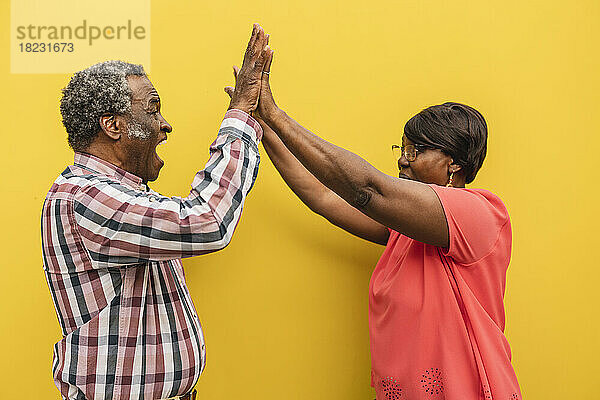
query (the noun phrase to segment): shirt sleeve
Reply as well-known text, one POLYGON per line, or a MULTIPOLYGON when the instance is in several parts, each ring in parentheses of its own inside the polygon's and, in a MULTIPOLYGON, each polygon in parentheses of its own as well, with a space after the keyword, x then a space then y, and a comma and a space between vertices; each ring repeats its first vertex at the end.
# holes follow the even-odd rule
POLYGON ((444 254, 452 258, 457 262, 466 265, 475 263, 490 253, 493 249, 504 227, 509 221, 508 213, 502 201, 494 194, 486 190, 472 189, 450 188, 434 185, 430 185, 436 193, 443 207, 449 230, 449 247, 443 250, 444 254))
POLYGON ((262 136, 262 130, 259 124, 247 114, 239 110, 231 110, 226 113, 217 137, 210 147, 210 157, 203 170, 197 172, 193 180, 191 191, 187 197, 166 197, 153 192, 132 189, 112 180, 94 180, 74 194, 73 208, 76 225, 83 242, 94 264, 99 268, 131 265, 146 262, 195 256, 219 250, 228 245, 241 215, 243 204, 257 177, 259 164, 258 144, 262 136))

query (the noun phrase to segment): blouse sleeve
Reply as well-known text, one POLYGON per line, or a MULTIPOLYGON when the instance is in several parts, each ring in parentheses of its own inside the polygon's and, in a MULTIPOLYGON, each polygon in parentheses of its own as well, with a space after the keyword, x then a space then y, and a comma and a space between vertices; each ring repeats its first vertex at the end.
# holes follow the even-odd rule
POLYGON ((509 221, 507 209, 499 198, 489 191, 477 189, 448 188, 435 185, 430 185, 440 199, 447 221, 449 232, 449 247, 443 249, 443 253, 461 264, 472 264, 483 258, 492 251, 504 227, 509 221))

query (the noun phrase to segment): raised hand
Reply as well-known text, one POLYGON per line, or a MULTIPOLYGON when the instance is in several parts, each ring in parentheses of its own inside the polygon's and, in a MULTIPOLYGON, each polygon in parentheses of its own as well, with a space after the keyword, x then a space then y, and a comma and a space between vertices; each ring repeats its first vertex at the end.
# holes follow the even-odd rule
POLYGON ((228 92, 232 98, 228 109, 239 109, 249 113, 257 108, 259 99, 261 82, 261 77, 270 48, 268 46, 269 35, 267 35, 259 24, 254 24, 252 34, 247 47, 241 69, 236 72, 236 85, 232 92, 228 92))
POLYGON ((259 98, 259 102, 257 110, 263 119, 267 120, 274 116, 278 108, 275 102, 271 91, 269 77, 270 79, 270 70, 274 52, 271 48, 267 48, 265 52, 265 62, 263 68, 261 79, 261 89, 259 98))
MULTIPOLYGON (((375 243, 386 244, 389 234, 387 228, 364 214, 350 205, 334 192, 323 184, 301 164, 281 140, 278 135, 264 120, 264 114, 270 117, 276 116, 279 110, 274 101, 270 90, 269 79, 273 50, 268 49, 267 58, 264 66, 258 107, 252 116, 262 125, 263 133, 262 144, 272 162, 286 183, 301 200, 313 211, 323 216, 329 221, 352 234, 375 243)), ((232 97, 235 87, 229 86, 224 88, 225 92, 232 97)), ((236 80, 240 69, 233 65, 233 73, 236 80)))

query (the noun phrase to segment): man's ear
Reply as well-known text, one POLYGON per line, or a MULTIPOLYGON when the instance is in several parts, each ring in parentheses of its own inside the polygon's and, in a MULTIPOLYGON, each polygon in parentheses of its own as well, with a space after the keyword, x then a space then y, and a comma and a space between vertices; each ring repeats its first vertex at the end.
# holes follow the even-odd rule
POLYGON ((113 114, 105 114, 100 117, 99 122, 102 131, 109 137, 114 140, 119 140, 122 135, 126 133, 126 122, 122 116, 113 114))

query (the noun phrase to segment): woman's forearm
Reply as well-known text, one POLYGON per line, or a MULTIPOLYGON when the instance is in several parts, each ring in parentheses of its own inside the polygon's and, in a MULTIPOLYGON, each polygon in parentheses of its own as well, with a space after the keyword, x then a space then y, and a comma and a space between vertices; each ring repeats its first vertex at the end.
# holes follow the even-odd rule
POLYGON ((429 185, 419 182, 395 178, 379 171, 361 157, 324 140, 313 134, 291 118, 275 104, 269 84, 269 75, 272 53, 270 53, 262 78, 260 99, 258 109, 265 122, 269 125, 295 157, 310 173, 335 194, 340 202, 346 204, 354 214, 349 219, 344 210, 342 221, 353 223, 360 220, 360 227, 366 226, 368 231, 375 234, 377 243, 382 243, 387 235, 386 226, 421 242, 438 246, 448 246, 448 224, 440 201, 435 192, 429 185))
POLYGON ((295 121, 284 112, 278 109, 265 118, 265 122, 273 129, 291 152, 322 184, 331 189, 351 205, 359 209, 367 205, 374 190, 370 177, 376 171, 374 167, 362 158, 340 147, 334 145, 313 134, 295 121))
POLYGON ((385 245, 390 234, 386 227, 375 221, 352 206, 330 189, 324 185, 308 171, 290 151, 272 129, 264 121, 259 120, 263 128, 263 145, 274 165, 286 183, 299 198, 314 212, 322 216, 335 225, 356 236, 372 242, 385 245))
POLYGON ((263 129, 263 136, 262 143, 268 155, 276 169, 289 187, 301 200, 305 204, 313 211, 320 214, 322 213, 322 209, 321 205, 325 196, 331 191, 311 174, 295 157, 287 148, 274 131, 263 121, 259 119, 263 129))

